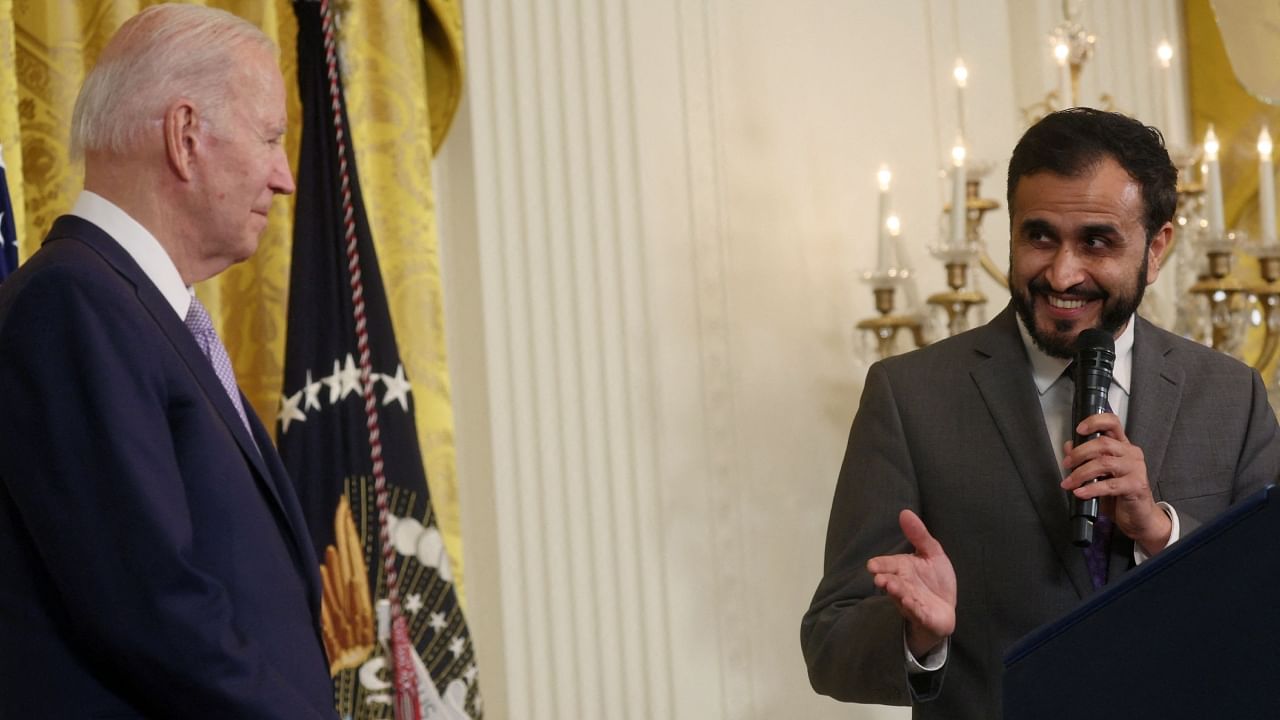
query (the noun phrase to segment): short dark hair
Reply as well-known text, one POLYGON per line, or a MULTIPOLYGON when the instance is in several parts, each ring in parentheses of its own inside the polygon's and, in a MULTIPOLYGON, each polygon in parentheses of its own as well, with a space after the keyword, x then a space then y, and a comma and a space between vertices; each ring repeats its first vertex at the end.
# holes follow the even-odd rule
POLYGON ((1177 204, 1177 170, 1171 161, 1160 131, 1125 115, 1084 107, 1077 107, 1051 113, 1029 128, 1015 147, 1009 163, 1007 187, 1007 199, 1011 220, 1015 190, 1021 177, 1045 171, 1068 177, 1078 177, 1109 157, 1115 160, 1140 187, 1144 206, 1144 226, 1149 244, 1164 224, 1172 220, 1177 204))

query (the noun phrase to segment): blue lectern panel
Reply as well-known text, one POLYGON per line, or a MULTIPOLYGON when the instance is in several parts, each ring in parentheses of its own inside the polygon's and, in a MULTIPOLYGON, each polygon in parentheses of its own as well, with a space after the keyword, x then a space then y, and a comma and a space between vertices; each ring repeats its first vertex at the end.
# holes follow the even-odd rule
POLYGON ((1004 720, 1131 718, 1280 718, 1280 498, 1274 485, 1256 494, 1129 573, 1069 615, 1024 637, 1005 655, 1004 720))

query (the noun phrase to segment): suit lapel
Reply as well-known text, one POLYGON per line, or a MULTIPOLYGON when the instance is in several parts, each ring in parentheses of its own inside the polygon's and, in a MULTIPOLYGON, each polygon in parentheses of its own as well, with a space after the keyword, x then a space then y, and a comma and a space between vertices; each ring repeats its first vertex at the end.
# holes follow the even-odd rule
MULTIPOLYGON (((242 454, 281 511, 287 516, 283 502, 257 445, 245 427, 207 357, 203 353, 189 330, 154 284, 122 247, 95 225, 75 216, 58 217, 45 243, 64 237, 87 243, 135 287, 140 302, 168 338, 193 375, 240 448, 242 454)), ((246 413, 252 413, 248 402, 244 401, 246 413)))
MULTIPOLYGON (((1131 382, 1131 395, 1125 432, 1132 444, 1142 448, 1147 466, 1148 479, 1153 491, 1157 491, 1173 428, 1172 418, 1176 417, 1180 405, 1185 373, 1171 354, 1173 347, 1150 323, 1135 315, 1135 335, 1131 382)), ((1133 541, 1117 531, 1113 536, 1109 559, 1109 581, 1114 581, 1133 564, 1133 541)))
POLYGON ((1093 590, 1082 552, 1069 542, 1069 509, 1066 495, 1059 486, 1062 475, 1057 465, 1043 419, 1043 413, 1032 377, 1029 362, 1016 325, 1018 321, 1012 307, 1008 307, 987 326, 991 331, 978 337, 975 348, 988 358, 973 369, 971 374, 1012 459, 1027 494, 1055 551, 1080 596, 1085 597, 1093 590))
POLYGON ((1153 487, 1157 486, 1173 427, 1171 418, 1175 417, 1180 403, 1184 378, 1184 371, 1171 357, 1172 345, 1145 320, 1137 318, 1131 386, 1131 397, 1126 426, 1126 434, 1132 443, 1142 448, 1146 460, 1149 481, 1153 487))
POLYGON ((274 486, 284 519, 289 528, 299 565, 311 591, 309 596, 313 605, 312 609, 318 616, 321 590, 317 559, 309 536, 298 500, 279 455, 274 450, 265 427, 246 401, 245 408, 256 441, 267 449, 260 458, 269 469, 267 485, 274 486))

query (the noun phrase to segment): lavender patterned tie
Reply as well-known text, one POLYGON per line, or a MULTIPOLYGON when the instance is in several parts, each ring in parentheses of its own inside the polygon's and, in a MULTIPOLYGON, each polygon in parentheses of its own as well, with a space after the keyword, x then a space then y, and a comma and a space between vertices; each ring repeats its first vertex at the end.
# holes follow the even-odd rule
POLYGON ((185 319, 185 323, 205 355, 209 360, 218 378, 232 402, 246 430, 252 435, 229 357, 214 328, 210 316, 198 298, 192 295, 191 302, 185 319))

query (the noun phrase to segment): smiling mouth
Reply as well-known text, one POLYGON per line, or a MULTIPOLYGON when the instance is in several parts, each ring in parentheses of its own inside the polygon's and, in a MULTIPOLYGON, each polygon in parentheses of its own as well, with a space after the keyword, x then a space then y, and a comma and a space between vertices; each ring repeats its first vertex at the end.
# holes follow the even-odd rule
POLYGON ((1046 295, 1046 300, 1050 306, 1059 309, 1070 310, 1082 307, 1086 304, 1087 300, 1077 299, 1068 299, 1056 297, 1052 295, 1046 295))

